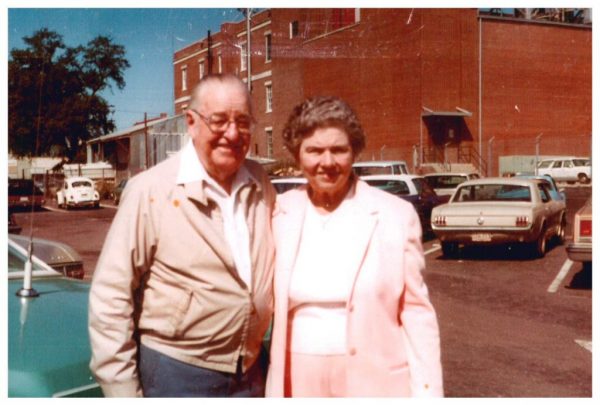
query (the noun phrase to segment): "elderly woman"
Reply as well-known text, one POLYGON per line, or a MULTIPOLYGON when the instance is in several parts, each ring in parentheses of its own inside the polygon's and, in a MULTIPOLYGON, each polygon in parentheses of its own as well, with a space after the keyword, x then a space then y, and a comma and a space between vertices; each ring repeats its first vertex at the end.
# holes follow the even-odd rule
POLYGON ((330 397, 443 396, 439 332, 436 316, 421 274, 424 267, 419 219, 411 204, 371 186, 353 176, 352 163, 365 144, 365 136, 356 115, 344 101, 331 97, 314 97, 295 107, 283 132, 284 141, 308 181, 307 185, 280 195, 272 223, 276 242, 275 309, 271 347, 271 361, 267 384, 267 397, 330 397))

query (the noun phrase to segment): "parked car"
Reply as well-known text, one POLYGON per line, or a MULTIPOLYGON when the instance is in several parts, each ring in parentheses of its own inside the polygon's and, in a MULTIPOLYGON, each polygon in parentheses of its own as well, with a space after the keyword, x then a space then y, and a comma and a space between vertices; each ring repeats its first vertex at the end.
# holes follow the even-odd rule
POLYGON ((587 158, 579 158, 575 157, 565 158, 546 159, 542 160, 538 163, 537 170, 538 175, 549 175, 557 181, 578 181, 583 184, 590 183, 592 176, 591 160, 587 158))
POLYGON ((271 178, 271 182, 275 188, 278 194, 280 194, 291 189, 296 188, 302 185, 307 183, 307 180, 303 177, 282 177, 278 178, 271 178))
MULTIPOLYGON (((79 279, 83 279, 85 274, 83 262, 82 258, 76 250, 67 244, 57 241, 34 237, 33 240, 33 253, 51 267, 65 276, 79 279)), ((9 239, 17 244, 27 251, 30 241, 30 237, 22 235, 9 234, 9 239)))
POLYGON ((536 257, 545 256, 548 240, 554 236, 560 244, 564 243, 566 220, 566 206, 564 201, 553 198, 548 182, 537 179, 499 178, 487 178, 467 181, 460 185, 448 203, 434 208, 431 219, 433 231, 441 242, 443 254, 448 257, 456 254, 460 245, 483 245, 513 243, 527 244, 536 257))
POLYGON ((481 177, 476 173, 467 173, 446 172, 442 173, 434 173, 426 174, 423 176, 429 184, 435 191, 439 195, 446 195, 451 196, 458 186, 460 184, 468 180, 477 179, 481 177))
POLYGON ((399 160, 389 160, 385 161, 381 160, 382 161, 370 161, 354 162, 353 167, 354 173, 359 176, 386 174, 409 174, 408 166, 405 161, 399 160))
POLYGON ((72 207, 82 207, 82 206, 98 208, 100 203, 100 197, 98 191, 95 190, 94 182, 90 178, 84 177, 70 177, 65 179, 61 188, 56 194, 58 206, 62 208, 68 209, 72 207))
POLYGON ((89 282, 64 277, 35 255, 32 259, 32 286, 39 296, 26 298, 15 295, 24 287, 24 265, 27 259, 27 250, 12 240, 8 238, 8 294, 5 298, 8 302, 8 354, 8 397, 95 397, 102 396, 101 389, 94 379, 89 368, 91 353, 87 322, 89 282))
POLYGON ((15 217, 13 213, 7 210, 8 214, 8 233, 11 234, 18 234, 21 232, 22 228, 17 222, 15 217))
POLYGON ((447 201, 447 199, 440 198, 424 179, 423 177, 415 175, 367 175, 360 178, 370 185, 395 195, 412 203, 420 217, 423 233, 431 232, 431 223, 430 221, 432 209, 437 206, 447 201))
POLYGON ((591 263, 592 259, 592 196, 586 202, 574 215, 574 226, 573 241, 566 246, 568 256, 571 260, 586 263, 591 263))
POLYGON ((128 181, 128 179, 124 179, 119 182, 119 183, 113 192, 113 200, 115 204, 115 205, 119 205, 121 197, 122 194, 128 181))
POLYGON ((44 193, 34 184, 33 180, 27 179, 8 179, 8 208, 13 209, 19 207, 34 207, 34 209, 39 209, 45 204, 44 193))

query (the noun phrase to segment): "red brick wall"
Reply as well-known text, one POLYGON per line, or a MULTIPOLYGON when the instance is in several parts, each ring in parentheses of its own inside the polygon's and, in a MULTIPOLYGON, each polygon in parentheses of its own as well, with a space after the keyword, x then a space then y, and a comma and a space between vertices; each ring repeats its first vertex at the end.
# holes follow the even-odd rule
POLYGON ((540 145, 540 155, 568 155, 591 156, 592 59, 591 47, 592 35, 591 28, 492 20, 484 20, 483 27, 483 132, 486 140, 494 135, 494 162, 496 166, 499 155, 535 155, 535 139, 541 132, 540 145))
MULTIPOLYGON (((424 107, 437 111, 455 111, 458 106, 473 113, 470 117, 454 119, 457 138, 477 151, 481 149, 485 161, 488 157, 488 141, 494 136, 492 152, 492 173, 497 174, 498 156, 535 154, 535 136, 543 132, 540 151, 544 155, 558 154, 591 155, 591 28, 486 18, 482 19, 482 123, 479 131, 479 23, 477 9, 398 9, 360 9, 360 22, 353 24, 354 9, 272 9, 261 12, 252 19, 253 28, 269 20, 265 27, 252 31, 252 73, 256 75, 270 71, 272 75, 253 81, 253 100, 258 121, 252 150, 264 156, 266 152, 265 127, 273 127, 275 158, 288 158, 281 141, 281 131, 293 106, 311 95, 326 94, 341 96, 355 109, 367 133, 367 147, 361 159, 404 159, 412 166, 412 148, 419 143, 422 130, 424 149, 433 146, 433 138, 421 117, 424 107), (272 32, 272 63, 264 63, 264 34, 267 30, 272 32), (265 113, 265 81, 271 81, 273 88, 273 112, 265 113), (290 24, 298 20, 299 37, 289 38, 290 24)), ((233 45, 241 40, 237 35, 245 30, 245 21, 222 25, 222 33, 213 33, 213 43, 221 41, 225 70, 246 78, 246 72, 239 72, 239 51, 233 45)), ((197 51, 201 45, 196 44, 175 54, 175 60, 197 51)), ((198 69, 197 62, 188 62, 188 78, 193 81, 198 69)), ((180 70, 175 68, 176 99, 186 94, 180 92, 180 70)), ((457 161, 457 156, 449 153, 449 161, 457 161)))

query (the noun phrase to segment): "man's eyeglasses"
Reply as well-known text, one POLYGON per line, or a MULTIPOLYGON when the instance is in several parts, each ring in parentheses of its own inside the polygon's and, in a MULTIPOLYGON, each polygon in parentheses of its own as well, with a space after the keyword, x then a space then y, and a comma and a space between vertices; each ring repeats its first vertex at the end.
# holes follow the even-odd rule
POLYGON ((251 132, 251 130, 253 119, 250 115, 245 114, 239 115, 232 119, 222 114, 217 113, 211 114, 208 118, 195 109, 191 108, 188 110, 190 110, 197 114, 206 124, 212 132, 218 133, 222 133, 226 131, 230 123, 234 122, 239 132, 243 134, 247 134, 251 132))

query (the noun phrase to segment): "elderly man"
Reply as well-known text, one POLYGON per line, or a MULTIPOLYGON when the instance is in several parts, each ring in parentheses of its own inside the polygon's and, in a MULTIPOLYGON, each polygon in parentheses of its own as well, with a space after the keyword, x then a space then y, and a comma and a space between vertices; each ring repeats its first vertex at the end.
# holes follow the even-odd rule
POLYGON ((93 277, 90 297, 89 326, 92 349, 91 368, 106 396, 190 397, 195 396, 264 396, 264 372, 258 362, 262 340, 272 316, 272 283, 274 252, 270 221, 276 194, 260 165, 244 159, 249 147, 253 120, 249 95, 244 84, 234 75, 214 75, 203 79, 193 91, 191 103, 185 115, 191 141, 175 156, 132 178, 125 189, 119 209, 108 234, 93 277))

